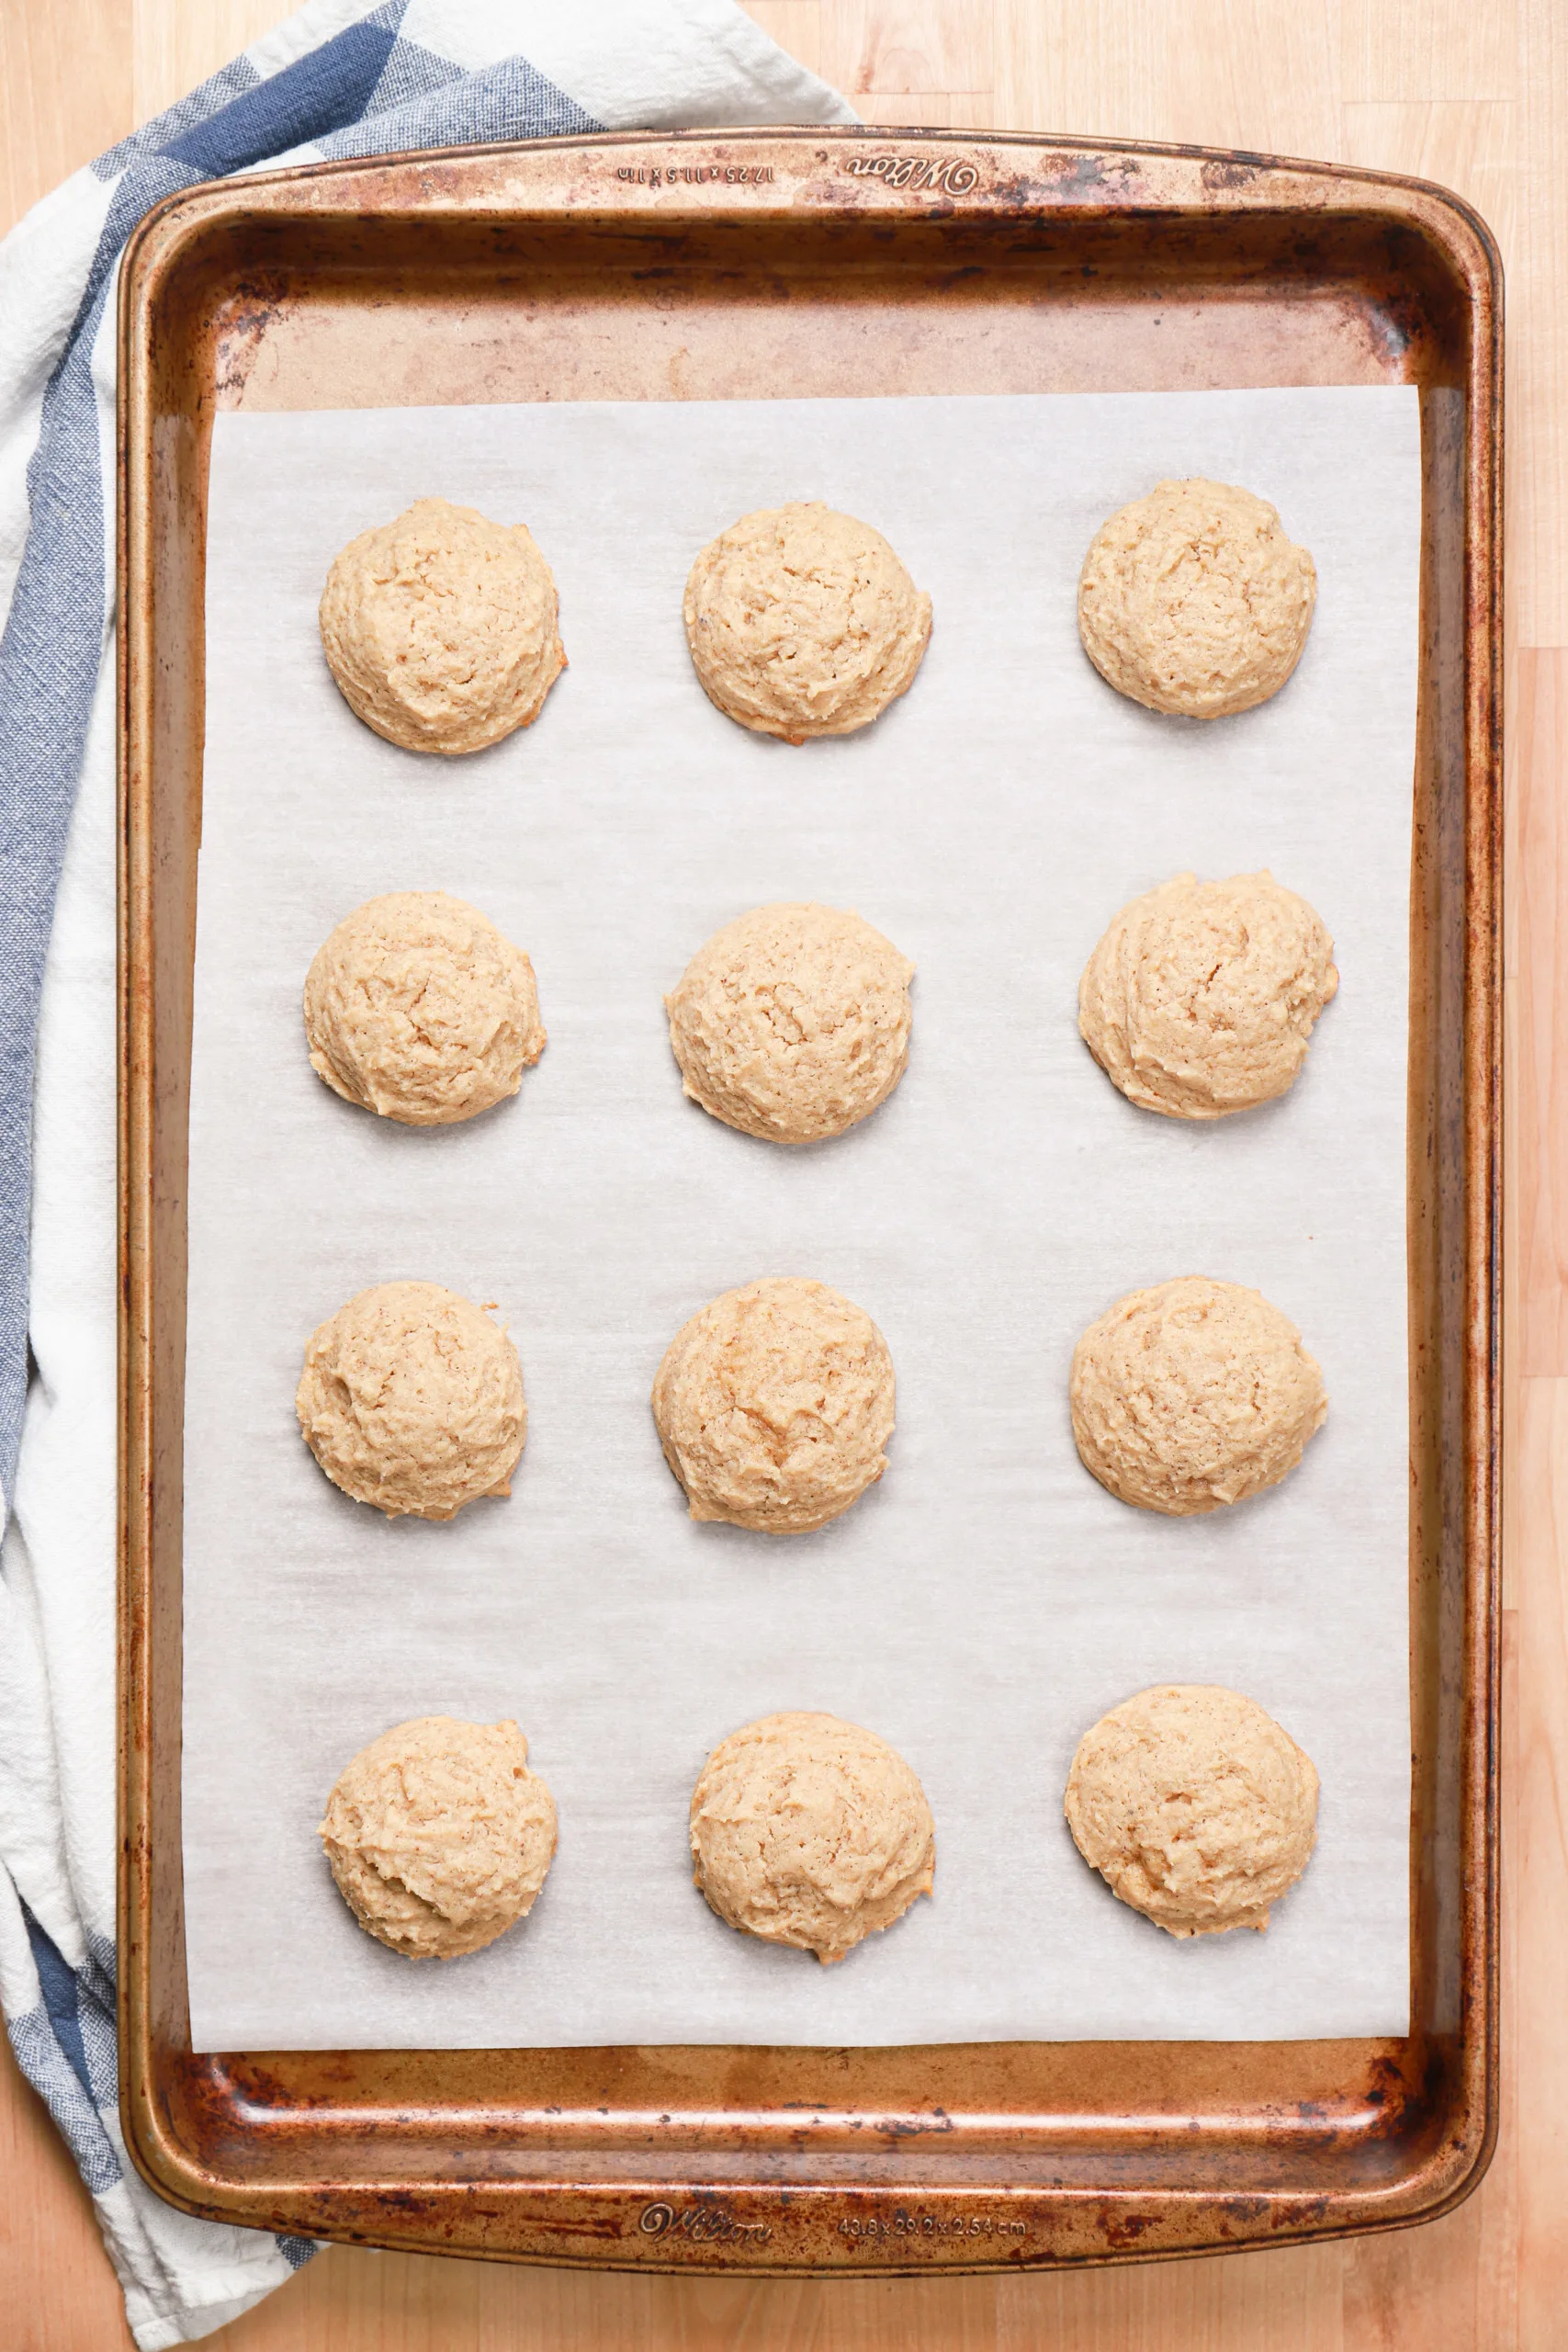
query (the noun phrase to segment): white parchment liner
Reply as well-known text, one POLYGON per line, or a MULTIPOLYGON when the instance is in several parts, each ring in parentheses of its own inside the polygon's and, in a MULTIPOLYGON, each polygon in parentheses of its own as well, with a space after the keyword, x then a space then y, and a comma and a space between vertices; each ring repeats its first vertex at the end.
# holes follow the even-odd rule
POLYGON ((1408 1849, 1404 1150, 1408 876, 1417 626, 1419 428, 1414 390, 1321 389, 1244 393, 445 408, 219 417, 209 515, 207 750, 193 1076, 186 1498, 184 1830, 192 2030, 197 2048, 722 2041, 897 2043, 991 2038, 1319 2036, 1405 2030, 1408 1849), (1184 868, 1219 876, 1266 865, 1315 904, 1333 932, 1343 981, 1292 1094, 1257 1114, 1191 1127, 1132 1110, 1092 1064, 1075 1031, 1077 974, 1107 920, 1129 897, 1184 868), (898 1370, 898 1424, 886 1480, 832 1528, 787 1540, 692 1524, 660 1456, 646 1398, 659 1356, 682 1320, 720 1289, 775 1271, 833 1282, 882 1325, 898 1370), (1324 1781, 1318 1853, 1269 1931, 1178 1944, 1116 1903, 1071 1847, 1059 1801, 1076 1740, 1111 1703, 1158 1679, 1222 1681, 1251 1693, 1308 1748, 1324 1781), (557 574, 570 667, 535 728, 480 756, 449 763, 398 752, 354 720, 323 667, 314 608, 337 548, 426 493, 528 522, 557 574), (1194 1271, 1257 1285, 1297 1320, 1325 1369, 1332 1412, 1297 1476, 1252 1505, 1190 1522, 1135 1513, 1106 1497, 1076 1461, 1065 1392, 1080 1327, 1126 1289, 1194 1271), (691 1887, 684 1822, 693 1778, 718 1737, 775 1708, 825 1708, 874 1727, 917 1767, 938 1824, 936 1896, 833 1970, 724 1928, 691 1887), (792 1152, 735 1136, 682 1100, 660 1001, 709 931, 750 905, 789 898, 858 908, 918 963, 914 1056, 893 1102, 845 1139, 792 1152), (874 521, 935 600, 933 642, 910 695, 861 737, 795 749, 741 732, 703 698, 682 645, 681 590, 694 551, 743 511, 814 495, 874 521), (1269 706, 1211 726, 1151 716, 1103 685, 1077 646, 1075 580, 1098 523, 1165 475, 1240 481, 1271 499, 1318 562, 1318 616, 1301 670, 1269 706), (491 1950, 449 1965, 411 1965, 361 1934, 332 1886, 314 1828, 342 1763, 390 1723, 427 1711, 520 1721, 560 1807, 560 1851, 534 1915, 491 1950), (458 1129, 413 1132, 346 1107, 308 1069, 299 997, 310 956, 336 920, 376 892, 436 886, 472 899, 533 955, 550 1044, 516 1102, 458 1129), (362 1285, 428 1278, 499 1305, 521 1348, 532 1418, 514 1495, 442 1525, 389 1523, 331 1488, 299 1440, 291 1401, 306 1335, 362 1285))

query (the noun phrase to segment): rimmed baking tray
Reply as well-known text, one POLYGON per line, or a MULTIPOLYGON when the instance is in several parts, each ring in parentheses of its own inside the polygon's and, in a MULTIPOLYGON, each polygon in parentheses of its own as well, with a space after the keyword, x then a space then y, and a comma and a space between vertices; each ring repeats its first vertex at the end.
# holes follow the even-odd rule
POLYGON ((1495 249, 1459 200, 1416 182, 1258 156, 1010 136, 851 130, 574 139, 310 169, 195 189, 150 214, 131 243, 121 282, 122 1325, 120 2052, 127 2143, 143 2174, 187 2211, 319 2236, 570 2265, 839 2272, 1015 2268, 1273 2244, 1431 2217, 1479 2179, 1492 2146, 1496 2045, 1501 290, 1495 249), (186 1168, 197 850, 201 830, 205 502, 211 420, 219 408, 1407 383, 1419 388, 1423 449, 1422 652, 1414 799, 1409 1079, 1413 2031, 1406 2038, 1314 2042, 994 2044, 910 2049, 682 2048, 192 2054, 186 1998, 180 1828, 182 1419, 186 1314, 186 1168))

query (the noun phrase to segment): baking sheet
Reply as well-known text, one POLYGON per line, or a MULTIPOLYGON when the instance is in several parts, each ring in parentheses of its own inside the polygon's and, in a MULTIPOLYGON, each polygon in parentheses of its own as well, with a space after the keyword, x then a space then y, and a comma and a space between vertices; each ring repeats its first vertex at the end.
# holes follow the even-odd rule
POLYGON ((211 453, 207 730, 192 1082, 186 1491, 184 1805, 188 1980, 196 2049, 1395 2034, 1407 2030, 1408 1723, 1404 1151, 1408 885, 1417 623, 1420 428, 1414 390, 1321 389, 1231 393, 535 406, 219 416, 211 453), (1186 867, 1218 876, 1266 865, 1314 903, 1333 932, 1343 982, 1292 1095, 1244 1118, 1185 1127, 1127 1106, 1077 1038, 1076 981, 1106 921, 1130 896, 1186 867), (1231 1683, 1273 1712, 1315 1759, 1324 1784, 1317 1854, 1268 1932, 1177 1944, 1116 1902, 1071 1847, 1059 1800, 1075 1743, 1105 1707, 1159 1679, 1231 1683), (661 1458, 646 1398, 669 1337, 715 1293, 766 1272, 818 1275, 863 1305, 886 1333, 899 1377, 886 1478, 831 1528, 787 1540, 692 1523, 661 1458), (460 763, 401 753, 354 721, 321 662, 313 613, 330 558, 355 532, 432 493, 528 522, 557 574, 570 667, 533 729, 460 763), (1331 1417, 1285 1486, 1230 1513, 1177 1522, 1119 1506, 1077 1464, 1065 1396, 1077 1331, 1122 1292, 1190 1271, 1256 1284, 1296 1319, 1325 1369, 1331 1417), (691 1783, 716 1741, 759 1713, 825 1708, 874 1727, 920 1772, 937 1821, 936 1896, 831 1970, 724 1928, 692 1889, 684 1830, 691 1783), (710 931, 750 904, 807 897, 860 910, 916 960, 914 1052, 903 1084, 876 1117, 832 1144, 788 1152, 731 1134, 682 1100, 659 1000, 710 931), (680 593, 694 552, 743 511, 815 495, 876 523, 935 601, 932 645, 911 694, 865 735, 797 749, 744 734, 702 697, 682 645, 680 593), (1317 620, 1297 675, 1270 705, 1212 726, 1149 715, 1102 684, 1077 647, 1073 594, 1084 548, 1105 514, 1166 474, 1239 481, 1273 500, 1318 562, 1317 620), (335 1893, 313 1832, 347 1757, 394 1721, 426 1712, 519 1720, 560 1808, 560 1849, 535 1913, 491 1950, 445 1966, 409 1964, 361 1934, 335 1893), (550 1044, 515 1101, 464 1128, 412 1132, 350 1109, 310 1074, 298 1010, 305 967, 333 922, 376 892, 439 886, 473 899, 533 955, 550 1044), (444 1526, 387 1521, 331 1488, 299 1440, 291 1399, 308 1332, 362 1285, 426 1278, 499 1304, 522 1352, 531 1425, 513 1494, 444 1526))

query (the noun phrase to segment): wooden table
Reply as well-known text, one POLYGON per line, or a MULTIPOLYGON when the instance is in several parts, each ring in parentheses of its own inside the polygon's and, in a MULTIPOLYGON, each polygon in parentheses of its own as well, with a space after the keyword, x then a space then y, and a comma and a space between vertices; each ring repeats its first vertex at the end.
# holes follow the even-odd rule
MULTIPOLYGON (((1568 1474, 1568 1067, 1558 1076, 1555 1049, 1568 1044, 1568 0, 750 0, 752 13, 785 47, 849 92, 870 122, 982 125, 1224 144, 1416 173, 1464 192, 1498 235, 1509 277, 1508 1213, 1503 2118, 1498 2152, 1481 2189, 1454 2215, 1423 2229, 1337 2245, 1060 2277, 909 2282, 697 2282, 538 2271, 333 2248, 245 2319, 209 2340, 228 2352, 683 2352, 744 2344, 749 2352, 1549 2352, 1568 2343, 1568 1491, 1560 1524, 1555 1473, 1568 1474)), ((0 0, 0 228, 74 167, 175 99, 276 20, 278 0, 0 0)), ((44 2113, 6 2057, 0 2081, 0 2341, 6 2352, 122 2352, 131 2342, 87 2199, 44 2113)))

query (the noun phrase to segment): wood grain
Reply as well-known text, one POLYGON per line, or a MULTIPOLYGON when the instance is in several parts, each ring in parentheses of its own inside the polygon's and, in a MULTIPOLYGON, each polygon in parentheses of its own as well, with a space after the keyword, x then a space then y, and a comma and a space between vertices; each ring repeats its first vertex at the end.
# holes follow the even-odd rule
POLYGON ((821 71, 852 99, 874 92, 883 96, 911 93, 989 91, 993 79, 990 0, 823 0, 821 71))
POLYGON ((1517 1323, 1519 1371, 1528 1378, 1568 1374, 1568 1036, 1556 1016, 1568 1006, 1557 1002, 1568 946, 1568 652, 1526 649, 1518 652, 1513 709, 1510 820, 1513 885, 1508 955, 1514 1040, 1512 1232, 1520 1297, 1517 1323))
MULTIPOLYGON (((1510 741, 1508 884, 1508 1462, 1506 1525, 1504 2116, 1498 2155, 1474 2199, 1427 2228, 1341 2245, 1030 2280, 705 2283, 535 2271, 333 2249, 248 2317, 209 2340, 227 2352, 1553 2352, 1568 2343, 1568 2010, 1561 1982, 1568 1941, 1568 462, 1562 422, 1568 279, 1568 5, 1559 0, 755 0, 750 12, 790 51, 850 90, 865 119, 1162 138, 1325 157, 1428 176, 1467 194, 1498 233, 1509 277, 1510 741)), ((172 100, 273 23, 278 0, 0 0, 0 227, 80 163, 172 100)), ((6 2055, 0 2076, 0 2352, 122 2352, 130 2342, 87 2202, 62 2146, 6 2055)))
POLYGON ((0 229, 6 227, 39 197, 131 128, 131 28, 129 12, 93 0, 0 0, 0 229))

